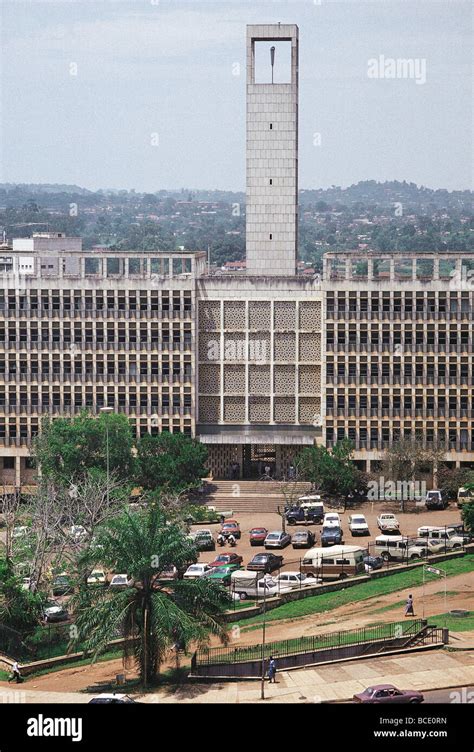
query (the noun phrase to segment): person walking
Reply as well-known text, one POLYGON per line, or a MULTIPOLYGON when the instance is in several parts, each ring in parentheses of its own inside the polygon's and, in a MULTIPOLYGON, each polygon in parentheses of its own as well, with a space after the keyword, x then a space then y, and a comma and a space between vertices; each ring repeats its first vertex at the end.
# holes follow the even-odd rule
POLYGON ((276 683, 276 664, 275 660, 272 655, 270 657, 268 671, 269 684, 270 683, 276 683))
POLYGON ((12 665, 12 672, 10 676, 8 678, 8 682, 9 684, 12 680, 16 680, 16 683, 20 683, 22 678, 21 676, 19 663, 16 660, 12 665))
POLYGON ((405 617, 410 616, 415 616, 414 611, 414 603, 412 594, 409 594, 409 595, 406 602, 405 613, 405 617))

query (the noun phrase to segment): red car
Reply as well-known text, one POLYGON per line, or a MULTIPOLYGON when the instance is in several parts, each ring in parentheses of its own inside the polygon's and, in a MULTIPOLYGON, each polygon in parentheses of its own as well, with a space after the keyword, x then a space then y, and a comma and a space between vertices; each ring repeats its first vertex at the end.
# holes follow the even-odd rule
POLYGON ((360 693, 354 695, 352 700, 356 703, 373 704, 395 704, 399 703, 412 704, 418 704, 424 701, 424 697, 422 693, 415 690, 399 690, 394 686, 389 684, 373 685, 360 693))
POLYGON ((239 565, 243 563, 243 557, 235 553, 224 553, 217 556, 214 561, 209 564, 210 567, 226 566, 232 564, 238 564, 239 565))
POLYGON ((236 520, 230 519, 221 524, 221 534, 226 538, 232 534, 236 539, 241 539, 241 532, 239 524, 236 520))
POLYGON ((263 527, 258 527, 250 530, 249 533, 250 545, 254 546, 255 545, 263 545, 265 539, 268 533, 267 529, 263 527))

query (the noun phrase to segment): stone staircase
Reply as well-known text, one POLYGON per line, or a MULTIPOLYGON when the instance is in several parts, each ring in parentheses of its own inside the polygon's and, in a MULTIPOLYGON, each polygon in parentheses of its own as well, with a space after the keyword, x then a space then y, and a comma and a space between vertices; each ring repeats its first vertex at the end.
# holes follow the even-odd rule
POLYGON ((232 481, 228 480, 216 481, 206 481, 206 494, 204 498, 206 506, 213 506, 219 511, 232 511, 236 513, 276 513, 278 507, 283 508, 286 502, 296 501, 298 497, 310 492, 311 484, 306 482, 291 482, 238 480, 232 481))

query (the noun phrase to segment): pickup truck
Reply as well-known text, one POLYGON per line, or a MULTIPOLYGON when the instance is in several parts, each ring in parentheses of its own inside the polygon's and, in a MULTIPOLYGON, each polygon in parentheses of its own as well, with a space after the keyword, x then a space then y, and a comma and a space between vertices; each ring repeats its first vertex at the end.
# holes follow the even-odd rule
POLYGON ((400 526, 398 521, 395 515, 391 513, 381 513, 377 518, 377 525, 381 532, 385 534, 396 533, 394 534, 399 534, 399 530, 400 526))
POLYGON ((289 525, 295 525, 299 523, 306 524, 321 524, 324 516, 324 507, 322 503, 317 505, 309 506, 294 506, 287 510, 285 514, 287 523, 289 525))

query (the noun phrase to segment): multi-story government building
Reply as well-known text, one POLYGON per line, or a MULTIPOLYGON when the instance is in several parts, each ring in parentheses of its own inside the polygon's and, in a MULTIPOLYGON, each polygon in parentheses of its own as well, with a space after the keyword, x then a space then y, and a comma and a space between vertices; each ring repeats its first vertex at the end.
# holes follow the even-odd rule
POLYGON ((126 414, 137 437, 147 432, 179 431, 198 438, 209 447, 209 466, 214 477, 226 477, 233 462, 242 477, 258 477, 267 463, 275 477, 282 477, 302 447, 318 442, 330 446, 345 435, 353 439, 358 466, 371 471, 391 444, 407 434, 422 436, 425 442, 444 441, 447 461, 455 465, 474 464, 473 341, 474 254, 326 253, 322 278, 297 275, 298 105, 298 28, 293 25, 248 26, 247 35, 247 272, 210 274, 205 253, 84 251, 80 239, 46 232, 0 248, 0 485, 9 489, 33 483, 35 473, 29 460, 32 440, 40 429, 42 417, 71 416, 85 409, 96 415, 105 406, 126 414), (258 42, 286 42, 290 48, 289 79, 286 83, 259 83, 255 76, 255 49, 258 42))

